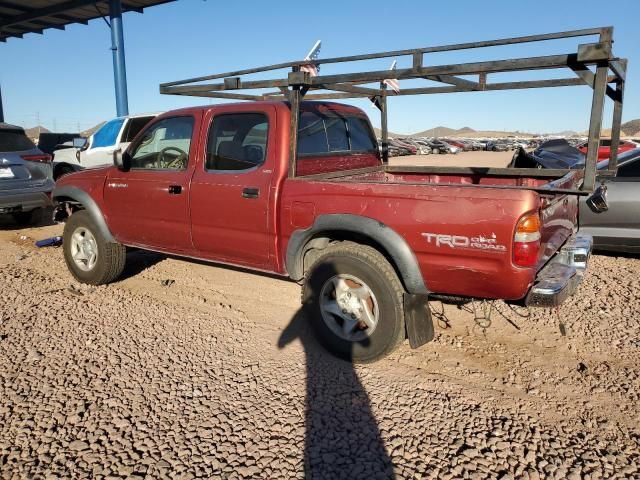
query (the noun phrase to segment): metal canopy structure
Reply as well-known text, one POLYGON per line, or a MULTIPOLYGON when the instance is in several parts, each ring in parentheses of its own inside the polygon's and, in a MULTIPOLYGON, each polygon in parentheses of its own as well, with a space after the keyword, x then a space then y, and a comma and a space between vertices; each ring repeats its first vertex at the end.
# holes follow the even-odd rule
MULTIPOLYGON (((605 95, 614 101, 609 174, 615 174, 616 168, 627 61, 612 54, 613 27, 596 28, 485 41, 321 59, 293 61, 261 67, 204 76, 160 84, 160 93, 167 94, 246 100, 288 100, 292 110, 290 132, 290 177, 296 176, 297 133, 301 98, 318 100, 356 98, 361 97, 374 99, 381 112, 382 148, 383 158, 386 170, 393 170, 388 164, 387 98, 395 96, 540 88, 567 86, 589 86, 593 91, 589 131, 588 151, 580 193, 590 192, 594 189, 605 95), (425 65, 425 56, 431 53, 463 50, 573 38, 575 37, 597 37, 597 42, 577 45, 577 51, 563 54, 445 65, 425 65), (395 57, 408 59, 411 67, 394 70, 360 71, 330 75, 311 76, 308 71, 301 71, 301 67, 312 63, 317 66, 379 59, 395 57), (568 73, 569 77, 505 82, 488 82, 489 75, 505 72, 544 71, 560 68, 568 73), (398 92, 387 90, 385 79, 423 79, 442 84, 438 86, 402 89, 398 92), (291 69, 286 78, 263 80, 246 80, 242 77, 281 69, 291 69), (237 90, 255 90, 271 89, 261 94, 238 93, 237 90), (460 76, 474 76, 473 81, 460 76)), ((447 168, 450 172, 474 171, 478 173, 500 175, 563 176, 576 170, 505 169, 463 169, 447 168)), ((418 167, 425 171, 433 167, 418 167)))
MULTIPOLYGON (((135 12, 142 13, 145 8, 174 1, 172 0, 0 0, 0 42, 5 42, 11 38, 22 38, 25 34, 32 33, 41 34, 48 29, 64 30, 67 25, 77 23, 87 25, 89 21, 98 18, 111 18, 108 23, 111 30, 117 112, 118 116, 128 115, 128 102, 126 84, 126 75, 122 18, 122 12, 135 12)), ((0 121, 2 121, 2 102, 0 96, 0 121)))

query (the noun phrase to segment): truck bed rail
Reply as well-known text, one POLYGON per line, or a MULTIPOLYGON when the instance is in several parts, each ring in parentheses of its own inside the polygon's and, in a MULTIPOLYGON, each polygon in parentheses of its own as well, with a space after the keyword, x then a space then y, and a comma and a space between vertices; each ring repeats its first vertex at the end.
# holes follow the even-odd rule
MULTIPOLYGON (((167 94, 243 100, 287 100, 291 107, 289 178, 296 177, 297 141, 299 113, 302 98, 313 100, 359 98, 373 98, 381 113, 382 151, 384 164, 388 162, 387 97, 444 93, 489 91, 587 85, 593 90, 589 129, 587 157, 584 168, 584 177, 580 190, 583 194, 594 190, 605 95, 614 102, 611 135, 611 150, 608 170, 599 175, 616 175, 627 60, 612 55, 613 27, 595 28, 457 44, 310 60, 306 59, 168 82, 160 85, 160 93, 167 94), (578 44, 575 52, 544 56, 514 58, 479 62, 441 65, 424 65, 425 56, 432 53, 464 50, 565 39, 578 37, 597 37, 597 42, 578 44), (302 66, 313 64, 317 66, 371 60, 392 57, 410 57, 411 67, 394 70, 390 76, 390 70, 356 71, 331 75, 312 76, 309 72, 300 70, 302 66), (565 69, 569 77, 505 82, 488 82, 489 75, 497 73, 565 69), (398 92, 388 89, 384 81, 391 76, 397 79, 422 79, 442 84, 438 86, 402 89, 398 92), (285 78, 260 80, 246 79, 242 77, 283 69, 292 69, 285 78), (239 92, 239 91, 270 89, 260 94, 239 92), (477 80, 468 80, 460 76, 477 76, 477 80)), ((514 168, 508 174, 527 175, 532 173, 514 168)))

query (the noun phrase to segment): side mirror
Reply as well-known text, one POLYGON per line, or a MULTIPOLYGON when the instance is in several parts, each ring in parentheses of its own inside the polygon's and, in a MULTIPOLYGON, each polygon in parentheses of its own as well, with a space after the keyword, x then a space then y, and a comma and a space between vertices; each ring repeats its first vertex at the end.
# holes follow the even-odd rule
POLYGON ((607 187, 605 184, 601 184, 587 200, 586 202, 589 207, 592 211, 596 213, 600 213, 604 212, 608 210, 607 195, 607 187))
POLYGON ((125 150, 124 154, 121 149, 116 149, 113 153, 113 163, 116 168, 121 171, 128 171, 130 167, 130 156, 125 150))
POLYGON ((84 148, 87 144, 87 138, 83 137, 75 137, 77 138, 73 138, 72 143, 73 147, 79 149, 80 149, 84 148))

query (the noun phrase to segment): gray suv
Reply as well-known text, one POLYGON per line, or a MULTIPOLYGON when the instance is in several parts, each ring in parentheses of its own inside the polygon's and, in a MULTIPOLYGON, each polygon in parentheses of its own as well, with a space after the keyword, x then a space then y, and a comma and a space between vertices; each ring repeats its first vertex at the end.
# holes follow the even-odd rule
POLYGON ((51 156, 40 151, 27 136, 22 128, 4 123, 0 123, 0 216, 11 215, 17 223, 27 224, 34 220, 34 214, 41 211, 41 209, 50 205, 50 194, 54 186, 51 156))

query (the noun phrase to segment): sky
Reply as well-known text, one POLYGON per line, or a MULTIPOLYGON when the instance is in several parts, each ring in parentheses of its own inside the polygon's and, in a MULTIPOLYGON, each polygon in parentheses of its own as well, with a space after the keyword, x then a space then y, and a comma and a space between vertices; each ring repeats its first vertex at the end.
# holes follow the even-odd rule
MULTIPOLYGON (((130 113, 150 112, 217 102, 202 98, 159 95, 159 83, 303 58, 318 38, 322 40, 321 58, 467 42, 610 25, 614 27, 614 54, 629 59, 623 121, 640 118, 640 37, 637 26, 637 0, 617 0, 613 9, 600 1, 476 1, 435 2, 426 0, 364 1, 329 0, 314 2, 280 0, 276 2, 250 1, 181 0, 123 16, 130 113)), ((109 28, 101 18, 84 25, 69 25, 65 31, 48 30, 42 35, 32 34, 0 44, 0 80, 6 121, 28 127, 40 124, 54 131, 79 131, 116 116, 109 28)), ((459 128, 467 126, 479 130, 508 130, 535 133, 587 129, 591 102, 591 88, 583 86, 509 91, 410 96, 389 100, 389 130, 408 134, 436 126, 459 128)), ((588 38, 425 55, 425 65, 434 65, 576 52, 577 44, 596 41, 588 38)), ((539 72, 489 76, 489 82, 541 78, 539 72)), ((379 126, 379 114, 366 99, 349 102, 364 108, 375 126, 379 126)), ((389 60, 358 64, 364 70, 388 68, 389 60)), ((402 80, 401 87, 429 86, 426 81, 402 80)), ((321 74, 342 73, 344 65, 323 67, 321 74)), ((544 74, 557 78, 572 74, 548 70, 544 74)), ((398 68, 409 67, 410 58, 398 58, 398 68)), ((610 123, 611 102, 607 100, 605 124, 610 123)))

